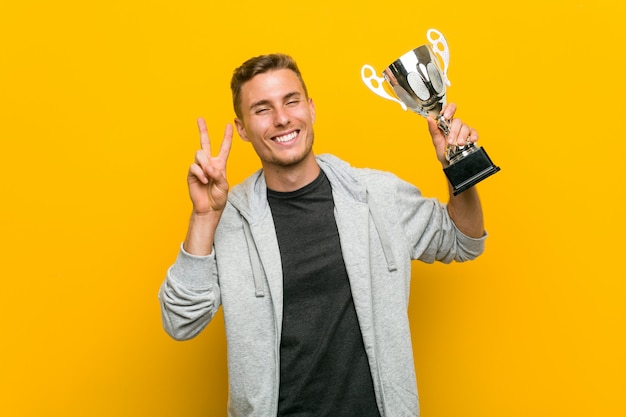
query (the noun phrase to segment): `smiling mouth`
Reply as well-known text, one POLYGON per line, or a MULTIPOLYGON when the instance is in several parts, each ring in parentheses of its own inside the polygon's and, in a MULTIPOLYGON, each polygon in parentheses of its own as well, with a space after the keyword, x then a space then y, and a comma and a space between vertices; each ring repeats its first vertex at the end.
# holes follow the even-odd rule
POLYGON ((284 143, 288 142, 292 140, 298 135, 299 131, 297 130, 281 136, 276 136, 272 138, 275 141, 280 143, 284 143))

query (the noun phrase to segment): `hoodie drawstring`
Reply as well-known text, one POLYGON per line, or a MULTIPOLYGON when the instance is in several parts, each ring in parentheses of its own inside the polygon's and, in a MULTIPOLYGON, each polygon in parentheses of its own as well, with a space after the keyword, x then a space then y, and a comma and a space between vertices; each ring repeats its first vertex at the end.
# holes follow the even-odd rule
POLYGON ((396 261, 391 248, 391 240, 386 230, 382 225, 382 217, 379 212, 376 204, 371 204, 370 199, 370 194, 366 192, 366 198, 370 213, 372 217, 374 224, 379 236, 385 258, 386 258, 388 269, 390 272, 398 270, 397 269, 396 261))
POLYGON ((249 225, 247 221, 242 217, 242 222, 243 226, 249 253, 250 260, 252 268, 253 278, 255 286, 255 293, 256 297, 264 297, 265 295, 263 284, 263 277, 264 275, 262 266, 256 245, 252 236, 251 230, 249 225))

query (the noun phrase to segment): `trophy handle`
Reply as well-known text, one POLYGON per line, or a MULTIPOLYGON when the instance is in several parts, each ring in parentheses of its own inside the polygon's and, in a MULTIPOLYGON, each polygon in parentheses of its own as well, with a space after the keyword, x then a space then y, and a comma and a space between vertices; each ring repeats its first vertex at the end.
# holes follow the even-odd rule
POLYGON ((375 69, 371 66, 366 64, 362 67, 361 72, 362 79, 366 86, 373 92, 379 96, 388 100, 396 102, 406 111, 408 107, 403 102, 393 97, 386 92, 382 84, 386 81, 384 78, 377 77, 375 69), (367 76, 365 72, 369 70, 371 75, 367 76))
POLYGON ((433 48, 435 53, 440 57, 444 64, 443 73, 443 78, 446 85, 450 86, 451 84, 447 76, 447 71, 449 63, 450 57, 449 49, 445 38, 442 33, 435 29, 429 29, 427 32, 427 37, 433 48), (433 38, 433 34, 435 35, 433 38))

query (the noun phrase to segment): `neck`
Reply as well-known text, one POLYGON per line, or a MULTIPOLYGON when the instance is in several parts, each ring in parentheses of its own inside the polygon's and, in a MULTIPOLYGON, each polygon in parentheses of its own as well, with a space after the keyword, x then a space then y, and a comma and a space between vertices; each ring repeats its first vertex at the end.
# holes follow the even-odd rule
POLYGON ((263 167, 267 186, 269 189, 280 192, 288 192, 297 190, 307 185, 316 179, 321 169, 312 153, 311 156, 297 164, 286 166, 282 166, 272 165, 263 167))

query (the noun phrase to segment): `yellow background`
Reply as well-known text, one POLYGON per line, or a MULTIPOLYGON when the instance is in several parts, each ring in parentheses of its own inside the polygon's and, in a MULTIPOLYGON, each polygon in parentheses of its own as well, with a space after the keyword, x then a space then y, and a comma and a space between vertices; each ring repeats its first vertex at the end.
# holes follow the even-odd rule
MULTIPOLYGON (((451 51, 449 100, 459 104, 458 116, 479 129, 482 144, 503 171, 479 185, 490 235, 485 255, 471 263, 448 265, 415 264, 410 310, 423 417, 626 416, 626 294, 623 239, 626 232, 623 204, 624 175, 624 2, 613 0, 395 2, 318 0, 260 2, 61 0, 4 2, 0 10, 0 167, 1 189, 0 416, 224 416, 227 391, 225 341, 221 316, 195 340, 181 343, 169 339, 161 328, 157 291, 185 233, 190 207, 184 177, 198 145, 195 118, 206 116, 211 136, 219 143, 225 124, 233 119, 228 84, 232 69, 250 56, 281 50, 296 57, 317 107, 316 152, 333 152, 357 165, 390 170, 419 186, 426 195, 445 198, 446 188, 422 118, 372 94, 360 80, 360 67, 367 63, 381 69, 409 49, 425 43, 425 31, 433 26, 445 34, 451 51)), ((229 162, 229 181, 236 184, 259 166, 250 146, 237 138, 229 162)))

